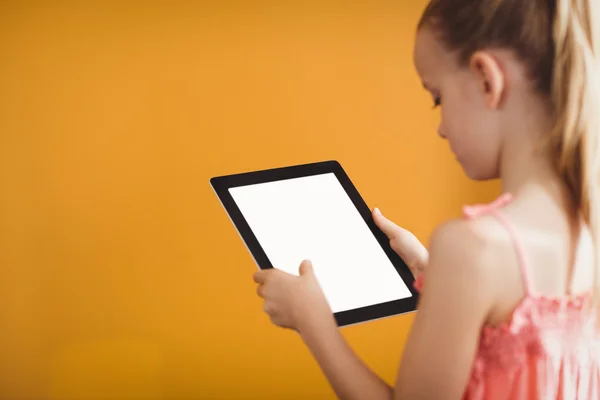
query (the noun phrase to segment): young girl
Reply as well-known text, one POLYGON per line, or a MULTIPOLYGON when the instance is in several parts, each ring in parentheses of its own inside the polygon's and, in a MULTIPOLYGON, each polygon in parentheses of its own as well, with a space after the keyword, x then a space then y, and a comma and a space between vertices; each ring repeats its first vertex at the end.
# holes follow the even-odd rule
POLYGON ((596 279, 599 267, 593 250, 598 247, 600 134, 598 68, 600 19, 595 18, 599 0, 431 0, 419 24, 413 59, 423 84, 442 111, 438 134, 446 140, 467 175, 474 180, 502 179, 504 194, 491 204, 466 207, 464 219, 447 222, 433 232, 429 255, 413 235, 389 222, 375 209, 372 217, 392 241, 392 246, 413 270, 422 294, 394 387, 388 385, 365 366, 342 338, 308 260, 301 264, 299 277, 274 268, 255 273, 259 295, 265 299, 264 310, 276 325, 297 330, 325 373, 338 397, 346 399, 600 399, 600 354, 596 326, 596 279))

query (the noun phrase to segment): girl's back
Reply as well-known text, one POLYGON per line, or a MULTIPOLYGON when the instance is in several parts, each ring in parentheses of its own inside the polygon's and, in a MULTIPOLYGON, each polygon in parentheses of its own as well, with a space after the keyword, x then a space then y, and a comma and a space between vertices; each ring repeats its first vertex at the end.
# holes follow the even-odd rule
POLYGON ((556 210, 552 199, 540 192, 538 196, 523 194, 520 202, 513 202, 511 194, 505 194, 491 204, 465 207, 465 215, 487 239, 497 255, 496 268, 489 269, 503 289, 498 295, 498 301, 481 333, 479 345, 464 398, 469 399, 517 399, 532 398, 555 399, 600 399, 600 354, 595 326, 595 312, 590 312, 592 263, 593 250, 588 230, 583 228, 574 241, 569 233, 569 219, 556 210), (535 212, 531 212, 528 202, 538 205, 535 212), (573 276, 573 286, 569 285, 571 271, 575 272, 573 276))

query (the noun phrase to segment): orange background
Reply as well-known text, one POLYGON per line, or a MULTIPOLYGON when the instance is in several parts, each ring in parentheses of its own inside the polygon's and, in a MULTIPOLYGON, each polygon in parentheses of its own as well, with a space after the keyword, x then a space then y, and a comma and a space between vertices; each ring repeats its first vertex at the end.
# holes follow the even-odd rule
MULTIPOLYGON (((332 390, 296 334, 273 327, 264 313, 251 278, 255 265, 208 184, 210 176, 330 159, 340 161, 370 206, 379 206, 389 218, 414 231, 425 243, 436 224, 459 214, 462 203, 491 200, 500 190, 496 182, 476 185, 466 180, 436 132, 437 116, 413 69, 411 56, 415 25, 425 1, 408 1, 287 5, 250 2, 185 3, 167 2, 139 5, 115 3, 48 6, 29 2, 3 2, 0 11, 0 372, 0 398, 22 398, 334 398, 332 390)), ((391 384, 412 319, 411 314, 346 328, 342 331, 359 356, 391 384)))

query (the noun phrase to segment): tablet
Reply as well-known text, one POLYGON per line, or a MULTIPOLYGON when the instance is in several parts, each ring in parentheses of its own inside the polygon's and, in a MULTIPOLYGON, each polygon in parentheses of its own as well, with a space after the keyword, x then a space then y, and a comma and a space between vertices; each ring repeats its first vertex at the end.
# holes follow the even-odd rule
POLYGON ((414 311, 418 301, 418 294, 413 287, 414 278, 404 261, 391 249, 388 238, 374 223, 371 211, 341 166, 337 161, 326 161, 215 177, 209 182, 259 268, 277 268, 296 276, 301 262, 306 259, 311 261, 317 279, 331 308, 338 326, 346 326, 414 311))

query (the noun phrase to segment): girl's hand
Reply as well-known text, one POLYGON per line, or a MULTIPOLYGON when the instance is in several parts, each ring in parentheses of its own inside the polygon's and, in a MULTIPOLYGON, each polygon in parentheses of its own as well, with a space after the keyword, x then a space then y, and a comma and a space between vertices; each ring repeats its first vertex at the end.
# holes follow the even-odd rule
POLYGON ((383 216, 377 208, 373 212, 373 217, 376 224, 387 236, 390 241, 390 245, 395 252, 401 257, 410 269, 415 279, 421 274, 428 263, 429 254, 427 250, 416 237, 416 236, 409 231, 398 226, 383 216))
POLYGON ((281 327, 295 330, 299 332, 310 327, 320 326, 327 324, 335 323, 332 311, 316 278, 310 261, 306 260, 299 266, 299 277, 275 268, 257 271, 254 275, 254 281, 258 284, 257 294, 265 300, 263 309, 269 316, 272 323, 281 327))

